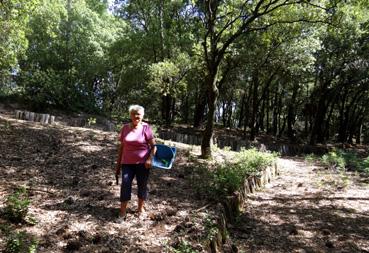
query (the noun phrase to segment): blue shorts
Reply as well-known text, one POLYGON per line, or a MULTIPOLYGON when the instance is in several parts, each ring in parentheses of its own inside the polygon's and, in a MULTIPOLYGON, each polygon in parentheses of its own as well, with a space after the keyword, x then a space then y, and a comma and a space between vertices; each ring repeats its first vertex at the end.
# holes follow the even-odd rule
POLYGON ((122 202, 131 200, 131 196, 132 184, 133 178, 136 176, 137 185, 138 189, 137 196, 141 199, 146 200, 148 195, 148 185, 147 187, 150 170, 146 169, 144 164, 123 164, 122 167, 122 179, 120 195, 120 201, 122 202))

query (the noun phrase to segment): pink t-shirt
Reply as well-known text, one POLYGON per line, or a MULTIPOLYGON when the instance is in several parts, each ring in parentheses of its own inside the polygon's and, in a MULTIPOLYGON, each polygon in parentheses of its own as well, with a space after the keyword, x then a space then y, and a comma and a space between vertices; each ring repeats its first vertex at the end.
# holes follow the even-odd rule
POLYGON ((149 141, 154 138, 152 130, 150 126, 146 123, 142 122, 141 126, 136 129, 130 127, 130 124, 126 124, 123 126, 119 135, 119 139, 123 145, 123 152, 122 157, 121 164, 144 164, 150 152, 150 148, 149 141))

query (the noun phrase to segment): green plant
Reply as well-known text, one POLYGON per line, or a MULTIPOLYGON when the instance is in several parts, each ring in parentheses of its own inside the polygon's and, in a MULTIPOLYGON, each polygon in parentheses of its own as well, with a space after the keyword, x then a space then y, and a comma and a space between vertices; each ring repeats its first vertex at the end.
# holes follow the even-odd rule
POLYGON ((322 156, 321 160, 324 165, 331 168, 346 169, 350 169, 348 170, 363 172, 369 174, 369 156, 365 159, 361 159, 356 153, 349 151, 351 152, 346 152, 342 150, 338 149, 335 149, 330 152, 329 153, 322 156))
POLYGON ((369 175, 369 155, 367 158, 363 160, 360 167, 361 171, 369 175))
POLYGON ((6 121, 5 120, 4 125, 0 126, 3 127, 5 131, 8 131, 12 129, 12 126, 10 122, 6 121))
POLYGON ((272 165, 276 158, 277 154, 273 153, 268 153, 260 152, 255 149, 251 149, 247 150, 243 149, 236 155, 234 163, 228 163, 218 166, 214 173, 213 185, 218 195, 222 196, 231 194, 235 191, 239 189, 242 185, 245 178, 251 175, 257 175, 260 171, 268 166, 272 165))
POLYGON ((0 224, 0 232, 6 235, 8 235, 10 233, 11 229, 9 225, 7 224, 0 224))
POLYGON ((90 119, 89 117, 87 121, 88 123, 89 128, 90 126, 96 124, 96 118, 94 117, 90 117, 90 119))
POLYGON ((213 220, 208 216, 206 216, 203 223, 204 223, 204 225, 206 237, 207 240, 211 240, 217 236, 218 230, 216 222, 213 220))
POLYGON ((346 167, 354 171, 359 170, 360 170, 362 162, 362 161, 359 156, 358 158, 358 154, 351 151, 349 152, 342 152, 342 157, 344 158, 346 165, 346 167))
POLYGON ((198 251, 191 246, 191 245, 188 241, 184 240, 183 240, 179 243, 178 247, 177 247, 174 249, 173 250, 174 253, 198 253, 198 251))
POLYGON ((21 231, 21 232, 12 233, 6 240, 5 253, 35 253, 37 249, 38 243, 38 242, 34 237, 30 235, 25 232, 21 231))
POLYGON ((27 189, 23 186, 22 186, 18 188, 17 188, 14 193, 8 196, 6 200, 6 204, 4 209, 5 215, 11 222, 19 223, 20 222, 24 222, 27 215, 30 202, 28 195, 27 189))
POLYGON ((150 125, 154 136, 157 137, 159 137, 159 131, 158 133, 159 129, 158 126, 153 124, 150 125))
POLYGON ((313 154, 309 154, 305 155, 304 159, 307 164, 311 165, 315 162, 319 160, 319 157, 317 155, 313 154))
POLYGON ((115 132, 120 133, 121 129, 122 129, 122 125, 120 124, 115 124, 115 130, 114 128, 115 132))
POLYGON ((321 161, 324 165, 330 168, 335 168, 344 169, 346 165, 346 162, 344 157, 344 153, 343 151, 338 149, 335 149, 322 156, 321 161))
POLYGON ((230 146, 224 146, 223 149, 225 151, 231 151, 232 150, 230 146))

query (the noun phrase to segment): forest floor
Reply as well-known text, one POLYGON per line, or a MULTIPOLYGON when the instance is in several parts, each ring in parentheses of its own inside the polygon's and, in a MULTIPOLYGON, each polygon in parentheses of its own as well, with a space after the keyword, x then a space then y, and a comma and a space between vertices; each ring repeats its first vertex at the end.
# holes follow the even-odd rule
MULTIPOLYGON (((0 209, 4 208, 6 197, 17 187, 24 184, 29 190, 31 202, 29 212, 37 221, 35 225, 25 224, 11 224, 0 215, 0 227, 10 226, 11 231, 25 231, 38 239, 38 252, 171 252, 175 247, 181 252, 196 252, 191 249, 202 252, 209 233, 208 221, 214 214, 214 208, 206 200, 199 198, 193 185, 194 159, 199 152, 198 147, 177 143, 178 151, 175 167, 170 171, 158 170, 151 170, 149 201, 147 203, 147 216, 139 219, 135 214, 136 198, 133 194, 127 219, 124 223, 117 221, 119 202, 119 186, 115 184, 113 173, 117 153, 116 146, 117 133, 59 125, 48 126, 37 123, 13 119, 11 114, 0 113, 0 209)), ((279 158, 280 174, 262 190, 250 195, 244 209, 234 224, 229 224, 229 250, 241 252, 369 252, 369 179, 356 174, 329 170, 317 165, 306 164, 303 158, 279 158)), ((6 243, 5 228, 0 233, 0 252, 4 249, 6 243)), ((220 150, 216 150, 216 159, 223 159, 232 153, 220 150)))

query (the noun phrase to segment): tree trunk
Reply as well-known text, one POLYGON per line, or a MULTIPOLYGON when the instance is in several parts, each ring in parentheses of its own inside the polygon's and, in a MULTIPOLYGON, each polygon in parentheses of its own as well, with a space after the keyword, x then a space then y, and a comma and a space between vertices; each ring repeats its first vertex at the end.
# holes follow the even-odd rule
POLYGON ((324 120, 326 115, 327 107, 326 100, 326 96, 322 94, 318 101, 317 112, 314 120, 312 132, 311 131, 310 144, 313 145, 317 143, 317 142, 320 143, 324 140, 323 129, 324 120))
POLYGON ((253 85, 252 94, 252 109, 250 123, 251 130, 250 135, 250 139, 252 142, 255 138, 258 130, 257 127, 256 117, 258 109, 258 87, 259 83, 258 74, 257 71, 254 75, 252 85, 253 85))
POLYGON ((200 127, 204 119, 206 104, 207 102, 206 89, 205 85, 201 85, 198 96, 197 97, 195 109, 194 114, 194 121, 193 126, 196 128, 200 127))
POLYGON ((172 108, 171 104, 172 100, 170 95, 164 95, 166 96, 162 96, 162 118, 163 118, 166 125, 169 126, 171 125, 171 108, 172 108))
POLYGON ((267 134, 270 134, 271 130, 270 125, 270 90, 268 89, 266 97, 266 130, 267 134))
POLYGON ((183 103, 182 108, 183 115, 182 118, 184 123, 187 124, 188 124, 189 118, 189 106, 190 108, 189 101, 189 97, 190 96, 186 95, 182 98, 183 103))
POLYGON ((295 122, 295 115, 296 99, 298 91, 298 85, 295 85, 293 89, 293 91, 290 103, 289 102, 287 117, 287 136, 292 140, 294 140, 295 137, 293 129, 293 126, 295 122))
POLYGON ((247 94, 243 93, 241 100, 240 104, 241 103, 240 107, 241 106, 239 114, 238 123, 238 128, 241 128, 242 126, 243 121, 244 117, 244 111, 245 105, 246 95, 247 94))
POLYGON ((214 73, 209 75, 206 79, 207 88, 208 96, 207 95, 208 103, 208 110, 206 127, 203 133, 202 141, 201 146, 201 154, 202 158, 210 158, 212 154, 211 153, 211 148, 213 133, 214 124, 214 120, 216 104, 218 96, 218 90, 216 84, 215 85, 216 79, 216 72, 214 73))

